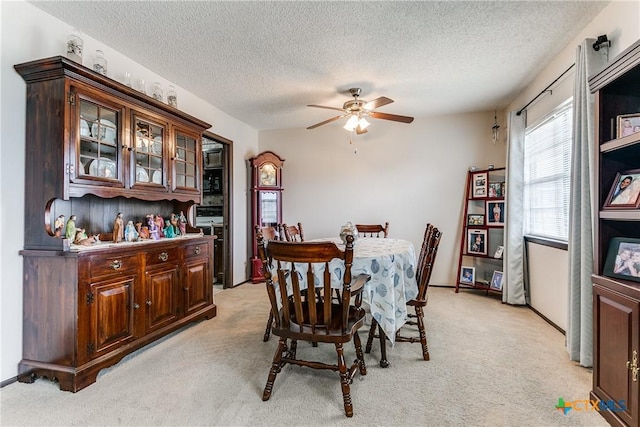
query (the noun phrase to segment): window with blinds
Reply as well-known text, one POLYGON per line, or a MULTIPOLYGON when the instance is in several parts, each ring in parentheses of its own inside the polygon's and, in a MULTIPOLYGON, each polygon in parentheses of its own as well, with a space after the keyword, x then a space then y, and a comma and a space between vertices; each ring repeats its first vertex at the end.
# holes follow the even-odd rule
POLYGON ((568 241, 568 226, 570 195, 570 173, 572 122, 572 100, 570 99, 534 125, 526 128, 525 135, 524 160, 524 234, 564 241, 568 241))

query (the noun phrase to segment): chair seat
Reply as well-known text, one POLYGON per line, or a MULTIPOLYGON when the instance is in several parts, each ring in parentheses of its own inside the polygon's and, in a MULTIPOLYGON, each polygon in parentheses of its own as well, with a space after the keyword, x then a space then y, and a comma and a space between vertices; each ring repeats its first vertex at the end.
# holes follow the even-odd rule
MULTIPOLYGON (((301 325, 296 322, 295 314, 290 316, 290 324, 289 328, 279 328, 274 325, 271 330, 274 335, 291 337, 300 340, 307 341, 336 343, 337 342, 349 342, 352 338, 354 332, 364 324, 365 313, 364 309, 351 306, 349 307, 346 331, 343 332, 341 327, 342 321, 341 317, 342 311, 342 307, 338 304, 332 304, 331 310, 332 312, 331 322, 327 327, 323 325, 324 321, 324 313, 318 306, 316 317, 318 321, 315 327, 315 333, 312 328, 306 321, 310 317, 305 305, 303 312, 305 323, 301 325)), ((281 319, 284 314, 283 310, 279 310, 279 315, 281 319)), ((290 312, 294 312, 293 307, 291 307, 290 312)), ((283 321, 278 324, 286 323, 283 321)))

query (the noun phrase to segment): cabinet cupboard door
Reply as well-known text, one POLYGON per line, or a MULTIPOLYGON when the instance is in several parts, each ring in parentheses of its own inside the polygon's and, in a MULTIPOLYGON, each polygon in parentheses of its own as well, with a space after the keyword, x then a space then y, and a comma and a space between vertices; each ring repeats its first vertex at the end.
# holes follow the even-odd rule
POLYGON ((89 338, 85 348, 79 348, 80 354, 86 354, 87 358, 94 358, 110 351, 134 339, 134 291, 136 278, 135 274, 105 280, 90 284, 86 299, 88 310, 89 338))
POLYGON ((637 351, 640 338, 640 302, 604 288, 594 285, 594 322, 596 327, 594 333, 595 348, 597 353, 596 364, 594 368, 594 391, 601 400, 607 401, 612 400, 616 402, 624 401, 627 409, 614 414, 624 421, 626 425, 637 425, 638 420, 633 421, 633 413, 637 414, 639 397, 638 392, 638 380, 634 381, 631 371, 627 365, 633 359, 633 350, 637 351))
POLYGON ((134 112, 133 117, 133 127, 135 134, 132 144, 131 174, 132 188, 149 186, 156 187, 167 187, 167 178, 165 175, 165 162, 168 140, 167 124, 146 116, 138 112, 134 112))
POLYGON ((71 122, 70 155, 68 172, 71 182, 82 184, 118 187, 125 187, 124 166, 124 152, 122 148, 124 107, 83 88, 71 86, 71 96, 73 100, 71 112, 71 122))
POLYGON ((177 287, 179 283, 178 278, 178 265, 162 265, 164 266, 149 269, 146 274, 146 293, 145 297, 146 317, 146 332, 148 333, 174 322, 178 317, 178 308, 176 296, 177 287))
POLYGON ((199 174, 201 158, 199 138, 197 134, 189 132, 176 128, 175 133, 175 144, 173 148, 174 151, 171 156, 173 164, 173 182, 172 191, 179 192, 199 192, 201 180, 199 174))
POLYGON ((189 314, 211 303, 212 285, 209 279, 210 275, 208 270, 209 264, 207 259, 197 259, 186 262, 186 278, 183 290, 184 294, 185 314, 189 314))

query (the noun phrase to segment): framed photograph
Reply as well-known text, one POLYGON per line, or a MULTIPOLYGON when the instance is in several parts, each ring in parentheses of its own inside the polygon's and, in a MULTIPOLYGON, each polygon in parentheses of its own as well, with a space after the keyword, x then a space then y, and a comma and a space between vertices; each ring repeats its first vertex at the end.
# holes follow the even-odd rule
POLYGON ((621 138, 632 134, 640 132, 640 113, 636 113, 634 114, 630 114, 617 116, 617 138, 621 138))
POLYGON ((484 226, 485 224, 485 218, 483 214, 468 214, 467 217, 467 225, 474 226, 484 226))
POLYGON ((503 194, 502 189, 503 183, 499 182, 495 182, 497 183, 489 183, 488 192, 488 197, 503 197, 503 194))
POLYGON ((500 291, 502 290, 503 282, 503 272, 499 271, 494 271, 493 274, 490 284, 490 288, 496 290, 500 291))
POLYGON ((459 281, 461 283, 474 285, 475 283, 475 268, 473 267, 462 266, 461 269, 459 281))
POLYGON ((482 172, 480 173, 476 173, 472 175, 472 198, 482 198, 487 197, 487 184, 488 186, 487 179, 488 177, 486 172, 482 172))
POLYGON ((637 209, 640 205, 640 169, 618 172, 602 209, 637 209))
POLYGON ((613 277, 640 282, 640 239, 616 237, 611 239, 606 261, 603 270, 603 275, 613 277))
POLYGON ((492 226, 504 226, 505 208, 505 201, 487 201, 486 205, 487 225, 492 226))
POLYGON ((494 254, 494 258, 502 258, 504 250, 504 246, 498 246, 494 254))
POLYGON ((483 255, 487 255, 487 229, 468 229, 467 244, 467 253, 470 254, 483 255))

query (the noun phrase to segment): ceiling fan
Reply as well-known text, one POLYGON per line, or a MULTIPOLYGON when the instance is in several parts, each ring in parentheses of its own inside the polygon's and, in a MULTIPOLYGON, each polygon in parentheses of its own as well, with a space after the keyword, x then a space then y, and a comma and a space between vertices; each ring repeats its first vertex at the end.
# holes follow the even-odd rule
POLYGON ((342 108, 331 107, 318 105, 308 105, 308 107, 322 108, 341 111, 342 114, 308 127, 306 129, 312 129, 345 117, 350 117, 344 127, 346 130, 351 131, 355 130, 357 134, 362 134, 367 132, 366 127, 370 126, 365 117, 395 121, 405 123, 410 123, 415 119, 412 117, 404 116, 373 111, 377 108, 395 102, 391 99, 386 97, 380 97, 368 102, 364 100, 359 99, 361 92, 361 88, 352 88, 348 90, 355 99, 345 102, 342 108))

